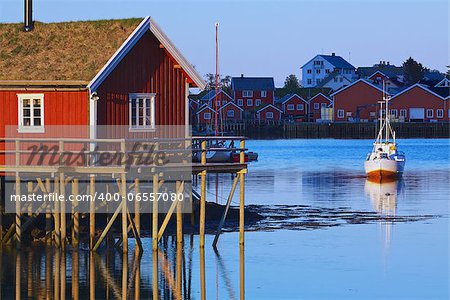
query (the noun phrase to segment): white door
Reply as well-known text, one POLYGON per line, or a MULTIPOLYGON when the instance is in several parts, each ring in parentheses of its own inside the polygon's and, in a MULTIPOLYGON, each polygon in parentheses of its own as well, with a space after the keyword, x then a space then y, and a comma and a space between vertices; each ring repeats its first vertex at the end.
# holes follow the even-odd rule
POLYGON ((423 120, 425 116, 425 109, 423 108, 410 108, 409 111, 409 119, 419 119, 423 120))

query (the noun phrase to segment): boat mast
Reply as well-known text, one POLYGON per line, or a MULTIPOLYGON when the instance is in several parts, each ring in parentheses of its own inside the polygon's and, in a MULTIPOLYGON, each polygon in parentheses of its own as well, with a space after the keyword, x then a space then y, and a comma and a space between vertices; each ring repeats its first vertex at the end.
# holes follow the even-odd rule
POLYGON ((218 71, 219 73, 218 66, 218 30, 219 24, 217 21, 215 24, 215 135, 218 136, 218 102, 219 82, 219 76, 218 71))

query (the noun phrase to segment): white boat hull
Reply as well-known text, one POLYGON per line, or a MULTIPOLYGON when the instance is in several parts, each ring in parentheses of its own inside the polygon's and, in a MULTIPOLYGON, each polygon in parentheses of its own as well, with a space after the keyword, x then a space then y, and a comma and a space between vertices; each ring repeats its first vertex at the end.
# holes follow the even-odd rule
POLYGON ((400 177, 402 174, 404 169, 405 161, 399 161, 390 159, 380 158, 382 159, 366 160, 364 164, 366 173, 369 178, 375 178, 373 179, 382 178, 393 178, 400 177))

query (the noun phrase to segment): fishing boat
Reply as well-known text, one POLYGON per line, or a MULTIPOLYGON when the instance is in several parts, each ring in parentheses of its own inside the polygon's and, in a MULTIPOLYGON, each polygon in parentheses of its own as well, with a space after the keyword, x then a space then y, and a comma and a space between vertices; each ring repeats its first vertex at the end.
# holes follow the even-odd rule
POLYGON ((371 152, 367 154, 367 155, 364 165, 367 176, 372 179, 381 180, 400 177, 403 172, 406 160, 405 154, 398 150, 395 133, 390 124, 389 107, 390 96, 383 95, 383 100, 379 101, 380 107, 380 128, 371 152))

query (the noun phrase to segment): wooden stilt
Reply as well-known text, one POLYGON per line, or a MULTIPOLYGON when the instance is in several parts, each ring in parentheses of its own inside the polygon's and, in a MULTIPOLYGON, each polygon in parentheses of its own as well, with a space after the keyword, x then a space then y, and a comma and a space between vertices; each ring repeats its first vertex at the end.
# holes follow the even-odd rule
POLYGON ((134 286, 135 288, 135 300, 137 300, 141 299, 140 290, 141 273, 140 271, 141 259, 141 255, 137 252, 136 251, 135 257, 136 269, 134 286))
POLYGON ((242 245, 240 245, 240 287, 240 299, 243 300, 245 299, 245 263, 244 246, 242 245))
POLYGON ((213 247, 216 248, 218 240, 222 230, 222 228, 225 222, 229 208, 231 204, 236 187, 238 182, 239 176, 236 176, 233 181, 229 196, 228 197, 225 209, 221 218, 215 237, 213 243, 213 247))
POLYGON ((121 183, 122 203, 122 247, 123 253, 127 253, 128 251, 128 239, 127 208, 127 197, 126 192, 127 194, 126 179, 126 175, 124 172, 121 176, 121 183))
POLYGON ((94 197, 95 193, 95 177, 91 174, 90 181, 90 191, 91 199, 89 209, 89 240, 90 250, 92 250, 94 246, 95 232, 95 201, 94 197))
POLYGON ((55 253, 55 257, 54 278, 54 299, 60 299, 60 282, 61 262, 60 263, 61 256, 61 252, 57 250, 55 253))
POLYGON ((72 201, 72 213, 73 217, 72 236, 72 245, 73 249, 77 249, 79 244, 79 219, 78 204, 76 200, 76 198, 79 194, 79 182, 78 178, 74 178, 72 182, 72 194, 75 198, 75 201, 72 201))
POLYGON ((159 299, 158 277, 158 254, 157 250, 156 250, 152 252, 152 293, 153 299, 159 299))
MULTIPOLYGON (((245 177, 246 170, 242 170, 237 174, 239 175, 240 183, 240 190, 239 211, 239 244, 243 246, 244 244, 244 225, 245 218, 244 220, 245 200, 245 177)), ((244 150, 241 150, 240 155, 240 163, 243 164, 245 163, 245 154, 244 150)), ((240 142, 240 147, 241 149, 245 149, 245 140, 242 139, 240 142)))
POLYGON ((31 299, 33 296, 33 252, 31 251, 28 252, 27 261, 27 295, 28 299, 31 299))
POLYGON ((53 271, 52 264, 52 256, 50 253, 50 248, 48 244, 45 249, 45 287, 46 291, 45 296, 46 300, 51 298, 51 285, 52 287, 51 280, 53 271))
POLYGON ((122 205, 123 204, 119 205, 111 218, 108 222, 106 226, 101 235, 97 241, 94 246, 93 251, 96 251, 100 245, 101 243, 108 233, 112 226, 119 213, 122 209, 122 205))
MULTIPOLYGON (((33 191, 33 183, 32 181, 28 181, 27 184, 27 191, 28 195, 32 195, 33 191)), ((29 202, 27 205, 27 211, 28 217, 31 217, 32 215, 33 202, 29 202)))
POLYGON ((61 284, 60 297, 59 299, 66 299, 66 253, 65 251, 61 251, 61 261, 60 284, 61 284))
POLYGON ((66 236, 67 232, 66 223, 66 215, 65 186, 66 184, 65 177, 64 173, 60 173, 60 178, 59 182, 60 190, 60 195, 64 200, 60 202, 60 225, 61 245, 62 249, 65 249, 66 243, 66 236))
MULTIPOLYGON (((127 295, 128 271, 128 257, 126 253, 124 251, 122 258, 122 299, 125 300, 127 299, 127 295)), ((125 243, 124 244, 125 246, 125 243)))
MULTIPOLYGON (((15 226, 15 239, 17 243, 17 247, 20 247, 21 241, 21 235, 22 231, 21 224, 21 210, 20 201, 16 201, 16 207, 15 226)), ((20 197, 21 191, 21 180, 19 175, 17 172, 16 177, 16 184, 15 182, 16 194, 19 198, 20 197)))
POLYGON ((200 257, 200 282, 201 296, 201 300, 205 300, 206 298, 206 287, 205 268, 205 252, 204 247, 202 247, 199 249, 200 257))
MULTIPOLYGON (((152 204, 152 250, 155 250, 154 251, 158 249, 158 201, 154 200, 152 204)), ((159 188, 159 175, 155 173, 153 176, 153 191, 154 195, 157 195, 159 188)))
POLYGON ((177 242, 178 244, 183 243, 183 217, 182 212, 183 206, 182 208, 183 203, 182 201, 178 201, 178 195, 183 195, 184 197, 184 182, 178 181, 177 182, 176 190, 177 196, 177 211, 176 215, 177 225, 177 242))
POLYGON ((78 300, 79 298, 79 255, 78 251, 74 251, 72 254, 72 299, 74 300, 78 300))
POLYGON ((200 208, 199 221, 199 233, 200 247, 204 247, 205 241, 205 225, 206 205, 206 170, 202 171, 200 175, 201 179, 200 208))
MULTIPOLYGON (((51 243, 51 206, 49 202, 49 205, 47 205, 45 217, 45 230, 46 232, 45 237, 45 241, 46 245, 50 245, 51 243)), ((51 191, 51 185, 50 178, 46 178, 45 181, 45 188, 47 196, 51 191)))
POLYGON ((16 256, 15 273, 15 296, 17 300, 20 300, 21 298, 21 261, 20 252, 16 252, 16 256))
POLYGON ((60 223, 60 215, 61 217, 60 208, 61 204, 59 200, 59 192, 60 194, 59 185, 59 178, 55 177, 54 180, 54 191, 56 199, 54 203, 54 227, 55 235, 54 237, 55 241, 55 245, 58 249, 59 248, 61 244, 60 223))
POLYGON ((89 299, 91 300, 95 300, 95 266, 94 255, 96 255, 92 252, 90 252, 89 257, 89 299))
POLYGON ((176 256, 176 289, 177 293, 176 298, 181 299, 182 299, 182 277, 183 251, 183 244, 179 242, 178 243, 178 238, 177 236, 176 256))
POLYGON ((134 192, 135 196, 134 200, 135 204, 134 219, 135 226, 138 234, 140 237, 140 226, 141 228, 140 221, 140 201, 137 201, 136 198, 136 194, 137 196, 140 192, 139 187, 140 189, 140 183, 139 178, 135 178, 134 183, 134 192))

